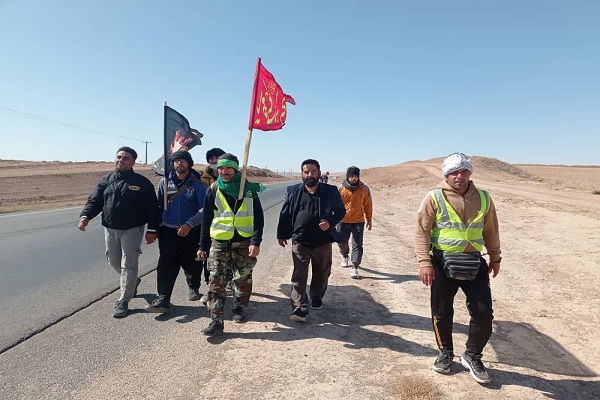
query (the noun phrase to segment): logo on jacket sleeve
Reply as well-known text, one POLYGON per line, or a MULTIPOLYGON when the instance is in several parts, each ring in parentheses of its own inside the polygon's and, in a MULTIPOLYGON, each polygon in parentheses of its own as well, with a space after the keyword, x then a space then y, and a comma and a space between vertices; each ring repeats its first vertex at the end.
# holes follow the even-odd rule
POLYGON ((130 190, 135 191, 139 191, 140 189, 140 187, 136 185, 131 185, 127 188, 130 190))

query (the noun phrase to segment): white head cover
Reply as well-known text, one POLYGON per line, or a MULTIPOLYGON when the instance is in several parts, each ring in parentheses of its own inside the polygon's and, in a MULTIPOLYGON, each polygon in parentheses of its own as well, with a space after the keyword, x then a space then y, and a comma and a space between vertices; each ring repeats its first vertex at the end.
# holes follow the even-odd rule
POLYGON ((465 154, 461 153, 453 153, 447 157, 443 162, 442 167, 443 176, 445 177, 450 173, 464 169, 468 170, 473 173, 473 165, 470 160, 465 154))

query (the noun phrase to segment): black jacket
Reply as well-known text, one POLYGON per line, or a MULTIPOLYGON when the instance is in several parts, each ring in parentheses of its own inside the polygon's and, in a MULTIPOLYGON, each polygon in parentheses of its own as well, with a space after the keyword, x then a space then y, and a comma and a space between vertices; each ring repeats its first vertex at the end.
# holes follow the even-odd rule
MULTIPOLYGON (((215 204, 216 192, 218 190, 217 181, 207 188, 202 218, 199 246, 199 251, 209 251, 211 245, 210 228, 217 208, 215 204)), ((253 199, 254 219, 254 223, 253 234, 250 240, 250 245, 260 246, 262 240, 264 225, 264 212, 259 198, 256 195, 253 199)), ((235 213, 240 209, 242 202, 223 193, 229 205, 235 213)), ((229 241, 238 242, 248 240, 242 236, 235 230, 233 238, 229 241)))
MULTIPOLYGON (((330 227, 328 232, 334 242, 341 242, 341 236, 336 232, 335 227, 344 217, 346 213, 346 209, 336 186, 323 183, 319 183, 319 218, 329 221, 330 227)), ((298 207, 304 186, 304 182, 295 185, 289 186, 286 190, 277 228, 277 239, 291 239, 293 230, 298 212, 298 207)))
POLYGON ((159 225, 159 211, 154 186, 150 180, 145 177, 131 170, 124 172, 116 171, 103 176, 89 197, 79 217, 85 216, 90 220, 102 212, 102 226, 113 229, 124 230, 148 224, 148 231, 156 231, 159 225))

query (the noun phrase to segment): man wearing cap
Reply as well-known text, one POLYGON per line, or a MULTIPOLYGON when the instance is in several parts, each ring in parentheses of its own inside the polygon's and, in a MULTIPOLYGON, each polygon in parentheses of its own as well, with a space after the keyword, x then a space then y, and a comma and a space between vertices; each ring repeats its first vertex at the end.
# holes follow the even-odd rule
POLYGON ((225 151, 219 148, 212 148, 206 152, 206 160, 208 164, 205 170, 202 175, 202 180, 206 185, 208 187, 217 180, 218 176, 217 165, 218 159, 221 155, 225 154, 225 151))
MULTIPOLYGON (((217 166, 218 158, 226 152, 220 148, 212 148, 206 152, 206 160, 208 164, 203 172, 201 179, 208 188, 217 180, 218 176, 217 166)), ((204 275, 205 282, 208 286, 209 281, 208 260, 204 259, 202 262, 202 267, 204 275)), ((208 300, 207 294, 204 294, 201 299, 202 304, 206 305, 208 300)), ((231 280, 228 284, 227 289, 228 293, 232 293, 231 280)))
POLYGON ((153 183, 145 177, 134 172, 133 167, 137 158, 137 152, 130 147, 124 146, 117 150, 115 162, 115 171, 102 177, 94 190, 90 195, 80 215, 78 230, 85 231, 90 220, 102 212, 102 224, 105 229, 105 236, 106 254, 109 265, 120 275, 120 296, 114 307, 113 317, 118 318, 125 317, 128 313, 128 305, 131 298, 135 296, 140 280, 138 276, 138 264, 142 240, 145 236, 147 245, 153 243, 156 239, 159 220, 157 203, 153 183), (144 235, 146 223, 147 229, 144 235))
POLYGON ((168 312, 171 305, 170 301, 173 290, 180 268, 184 270, 188 287, 188 300, 193 301, 199 300, 201 296, 199 290, 201 282, 202 264, 195 260, 198 240, 200 236, 200 225, 206 190, 206 186, 201 180, 200 174, 192 168, 194 164, 193 160, 189 152, 181 150, 172 154, 173 171, 169 172, 167 183, 167 205, 164 204, 164 177, 159 182, 157 195, 162 223, 159 229, 159 258, 157 268, 157 298, 144 309, 148 312, 161 313, 168 312))
POLYGON ((470 179, 473 169, 472 161, 463 153, 453 153, 443 161, 442 170, 444 181, 426 195, 418 210, 415 234, 415 253, 420 269, 420 280, 427 286, 431 286, 431 307, 433 328, 440 353, 433 365, 434 371, 445 374, 450 372, 454 354, 452 335, 454 298, 459 288, 464 292, 470 316, 469 329, 465 352, 460 358, 460 362, 477 382, 485 384, 491 381, 488 371, 481 360, 483 350, 491 335, 493 315, 489 274, 495 277, 500 271, 501 255, 497 214, 489 193, 476 187, 470 179), (489 259, 489 264, 481 255, 484 245, 489 259))
POLYGON ((238 158, 232 154, 226 153, 219 157, 217 164, 219 177, 207 190, 197 255, 200 260, 207 259, 209 248, 211 253, 209 264, 210 277, 207 306, 210 312, 211 322, 202 332, 208 336, 220 334, 224 329, 223 317, 226 300, 227 270, 233 271, 233 321, 239 323, 247 321, 243 307, 248 305, 252 289, 252 272, 260 252, 264 223, 264 216, 258 193, 265 189, 263 185, 245 181, 242 199, 238 199, 241 183, 238 158))
POLYGON ((341 240, 338 244, 339 250, 342 257, 342 267, 347 267, 351 266, 350 275, 352 279, 359 279, 358 268, 362 261, 363 249, 363 238, 366 219, 366 228, 370 231, 372 228, 372 214, 373 208, 372 197, 369 188, 360 179, 360 168, 352 166, 347 169, 346 178, 339 189, 340 194, 346 210, 346 214, 340 223, 336 227, 337 232, 341 235, 341 240), (352 250, 350 259, 350 250, 348 242, 352 235, 352 250))

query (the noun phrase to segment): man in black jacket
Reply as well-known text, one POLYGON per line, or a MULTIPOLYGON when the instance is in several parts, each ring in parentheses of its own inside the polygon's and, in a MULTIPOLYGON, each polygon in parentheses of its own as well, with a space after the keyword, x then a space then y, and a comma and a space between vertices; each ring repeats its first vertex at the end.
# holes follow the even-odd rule
POLYGON ((243 309, 248 305, 252 291, 252 273, 260 251, 264 226, 264 215, 258 194, 265 189, 262 184, 245 181, 242 199, 238 199, 241 183, 238 158, 233 154, 225 153, 218 158, 218 179, 207 189, 202 219, 200 237, 197 255, 200 260, 206 260, 210 248, 211 255, 208 264, 210 275, 207 306, 210 312, 211 323, 201 331, 208 336, 221 334, 224 329, 223 317, 226 300, 226 287, 229 280, 228 271, 232 272, 233 291, 232 318, 235 323, 242 323, 247 320, 243 309))
POLYGON ((292 238, 292 255, 293 259, 292 288, 290 296, 293 311, 289 319, 296 321, 305 321, 308 314, 308 298, 306 291, 309 263, 312 265, 312 276, 310 287, 311 308, 316 309, 322 308, 322 299, 325 294, 331 272, 332 258, 332 242, 341 240, 334 227, 342 220, 346 212, 344 205, 338 190, 335 186, 318 182, 321 175, 319 162, 313 159, 306 159, 301 165, 303 183, 287 187, 277 229, 277 238, 280 246, 285 247, 288 239, 292 238))
POLYGON ((140 280, 137 276, 138 272, 138 262, 145 225, 149 224, 145 236, 147 244, 151 244, 156 240, 159 217, 157 200, 153 183, 143 176, 132 171, 138 154, 134 149, 125 146, 118 149, 116 156, 115 171, 103 176, 89 197, 80 216, 78 227, 81 231, 85 231, 90 220, 102 212, 102 224, 105 228, 105 236, 106 252, 109 264, 114 270, 120 274, 120 296, 115 305, 113 316, 117 318, 126 317, 128 310, 128 303, 135 293, 140 280))

